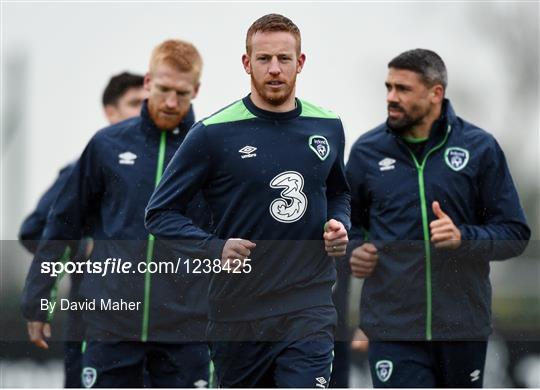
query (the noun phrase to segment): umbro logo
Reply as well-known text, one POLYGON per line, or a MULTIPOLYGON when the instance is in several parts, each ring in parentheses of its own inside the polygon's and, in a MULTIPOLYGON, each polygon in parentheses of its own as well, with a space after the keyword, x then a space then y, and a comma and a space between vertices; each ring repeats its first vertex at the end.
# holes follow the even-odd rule
POLYGON ((202 379, 199 379, 199 380, 193 383, 193 384, 195 387, 196 388, 207 388, 208 382, 202 379))
POLYGON ((472 382, 474 382, 480 379, 480 377, 481 371, 477 369, 470 373, 471 381, 472 382))
POLYGON ((327 380, 323 377, 318 377, 314 379, 318 382, 315 386, 319 388, 326 388, 327 380))
POLYGON ((248 158, 252 158, 258 156, 256 155, 258 154, 254 153, 257 149, 257 148, 252 146, 246 145, 237 152, 241 153, 241 158, 243 159, 248 158))
POLYGON ((138 156, 133 153, 128 151, 118 155, 119 159, 119 164, 130 165, 134 165, 135 161, 135 160, 137 157, 138 156))
POLYGON ((389 158, 385 158, 382 160, 378 162, 380 163, 378 163, 380 171, 384 171, 391 170, 395 169, 395 166, 396 160, 389 158))

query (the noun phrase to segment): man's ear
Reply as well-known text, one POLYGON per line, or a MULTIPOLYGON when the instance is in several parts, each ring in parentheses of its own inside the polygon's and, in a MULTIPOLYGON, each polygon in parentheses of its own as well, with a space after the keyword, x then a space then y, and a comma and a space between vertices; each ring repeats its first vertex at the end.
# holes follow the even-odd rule
POLYGON ((440 103, 443 101, 444 97, 444 88, 441 84, 437 84, 431 88, 430 96, 433 103, 440 103))
POLYGON ((117 111, 115 106, 109 104, 104 106, 104 113, 109 123, 114 124, 117 118, 117 111))
POLYGON ((249 74, 251 73, 250 58, 247 54, 243 54, 242 57, 242 63, 246 73, 249 74))
POLYGON ((305 63, 306 57, 307 56, 303 53, 301 53, 298 58, 297 61, 297 73, 300 73, 302 70, 305 63))
POLYGON ((198 82, 195 87, 194 89, 194 93, 192 99, 195 99, 197 97, 200 87, 200 82, 198 82))
POLYGON ((149 72, 145 74, 144 78, 144 82, 143 86, 145 90, 150 91, 150 87, 151 77, 150 72, 149 72))

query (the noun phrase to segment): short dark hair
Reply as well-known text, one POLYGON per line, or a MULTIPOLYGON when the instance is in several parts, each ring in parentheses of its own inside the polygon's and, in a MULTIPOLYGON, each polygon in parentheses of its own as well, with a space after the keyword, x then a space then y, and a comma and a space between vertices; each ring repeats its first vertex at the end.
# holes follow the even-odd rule
POLYGON ((122 72, 122 73, 112 76, 103 93, 102 99, 102 103, 104 107, 108 105, 116 105, 119 99, 125 94, 128 89, 133 88, 138 88, 143 87, 144 81, 144 77, 141 75, 134 74, 127 72, 122 72))
POLYGON ((424 49, 416 49, 412 50, 406 51, 393 58, 388 64, 388 68, 392 68, 412 71, 420 75, 424 83, 429 86, 440 84, 446 89, 448 80, 446 67, 441 57, 436 53, 430 50, 424 49))
POLYGON ((267 14, 256 20, 249 28, 246 35, 246 53, 249 55, 251 51, 251 39, 254 34, 258 32, 287 32, 292 34, 296 38, 297 44, 297 52, 301 53, 301 36, 299 28, 288 18, 279 14, 267 14))

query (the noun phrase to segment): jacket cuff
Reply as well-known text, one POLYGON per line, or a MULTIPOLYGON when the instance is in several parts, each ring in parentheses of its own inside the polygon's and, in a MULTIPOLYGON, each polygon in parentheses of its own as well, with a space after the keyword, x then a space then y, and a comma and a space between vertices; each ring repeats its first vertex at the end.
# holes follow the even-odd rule
POLYGON ((339 215, 328 216, 327 220, 334 219, 338 221, 339 222, 341 222, 347 231, 350 231, 351 227, 351 223, 350 218, 346 215, 341 214, 339 215))
POLYGON ((208 245, 208 250, 209 258, 213 260, 216 259, 221 259, 223 251, 223 248, 227 240, 225 240, 217 238, 213 238, 209 240, 208 245))
POLYGON ((49 322, 49 315, 46 309, 41 311, 40 304, 30 304, 32 305, 21 304, 21 309, 23 316, 28 322, 33 321, 45 322, 49 322))
POLYGON ((474 234, 474 227, 467 225, 459 225, 458 228, 461 234, 461 246, 457 249, 459 252, 461 257, 470 261, 477 261, 479 260, 484 261, 489 258, 488 254, 492 251, 492 240, 478 240, 474 234))
POLYGON ((347 246, 346 254, 345 256, 347 260, 349 260, 352 254, 352 251, 358 247, 362 245, 366 242, 364 239, 360 238, 355 238, 350 240, 347 246))

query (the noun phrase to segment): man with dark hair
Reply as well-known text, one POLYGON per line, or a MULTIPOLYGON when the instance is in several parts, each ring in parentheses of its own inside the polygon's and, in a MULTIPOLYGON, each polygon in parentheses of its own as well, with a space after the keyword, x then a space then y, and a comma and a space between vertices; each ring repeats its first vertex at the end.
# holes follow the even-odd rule
POLYGON ((361 302, 361 327, 369 337, 369 357, 374 387, 482 387, 487 340, 491 330, 491 288, 489 278, 489 262, 519 256, 526 247, 530 232, 502 150, 492 135, 456 116, 449 100, 445 98, 447 81, 446 68, 441 58, 433 51, 417 49, 400 54, 390 62, 386 81, 388 117, 386 122, 361 136, 353 146, 347 166, 347 176, 351 187, 353 230, 368 232, 369 242, 355 235, 351 241, 352 252, 350 263, 353 276, 365 278, 361 302))
MULTIPOLYGON (((111 125, 129 118, 139 115, 143 100, 146 96, 146 92, 143 87, 144 76, 132 74, 124 72, 111 78, 103 94, 103 110, 111 125)), ((54 183, 41 197, 34 211, 24 220, 19 232, 19 240, 26 249, 34 255, 44 230, 48 214, 55 200, 68 178, 75 163, 73 162, 62 169, 54 183)), ((65 388, 79 388, 81 383, 80 376, 82 368, 82 350, 84 345, 81 341, 84 337, 84 326, 81 313, 77 311, 69 311, 67 318, 64 353, 65 388)), ((48 344, 39 336, 42 332, 50 336, 50 327, 47 322, 41 330, 32 325, 28 327, 30 339, 38 346, 46 348, 48 344)), ((72 302, 78 300, 78 292, 82 274, 72 274, 69 297, 72 302)), ((78 248, 78 256, 88 257, 93 245, 93 241, 89 238, 82 240, 78 248)), ((56 283, 50 293, 51 297, 56 296, 56 283)), ((52 312, 48 319, 52 320, 52 312)))
POLYGON ((272 14, 261 17, 248 30, 245 53, 242 57, 243 68, 251 78, 251 94, 196 124, 167 168, 147 207, 146 222, 148 229, 159 238, 189 240, 191 253, 215 260, 209 291, 209 325, 207 333, 211 341, 212 358, 220 387, 327 387, 330 379, 336 311, 332 302, 332 288, 336 273, 332 257, 345 254, 350 209, 348 188, 343 165, 344 134, 341 122, 335 114, 295 97, 296 76, 303 68, 306 56, 301 52, 299 31, 292 21, 281 15, 272 14), (212 210, 216 228, 213 233, 197 228, 186 214, 185 206, 200 189, 212 210))
MULTIPOLYGON (((92 232, 94 247, 91 260, 84 263, 84 274, 80 289, 81 301, 75 302, 75 309, 83 311, 86 328, 87 346, 83 356, 83 369, 80 377, 84 387, 143 387, 143 366, 147 368, 152 387, 203 387, 209 382, 209 353, 205 338, 207 306, 205 299, 208 283, 204 276, 188 275, 179 267, 152 273, 162 262, 171 259, 166 248, 157 245, 144 226, 144 209, 165 167, 186 136, 194 121, 192 102, 199 90, 202 59, 197 49, 190 43, 180 40, 167 40, 156 47, 152 53, 149 69, 143 80, 149 95, 138 117, 123 121, 97 132, 90 141, 70 173, 48 215, 45 229, 28 275, 22 299, 23 314, 28 321, 34 343, 47 346, 45 341, 50 335, 47 314, 52 304, 47 293, 56 278, 49 273, 43 273, 43 266, 52 260, 57 264, 67 246, 74 252, 73 243, 81 239, 87 228, 92 232)), ((196 198, 187 208, 190 217, 203 228, 209 228, 209 216, 202 199, 196 198)))
POLYGON ((144 76, 127 72, 123 72, 111 78, 103 93, 102 102, 108 121, 112 124, 119 122, 125 119, 139 115, 143 101, 146 97, 146 92, 143 87, 144 80, 144 76))

